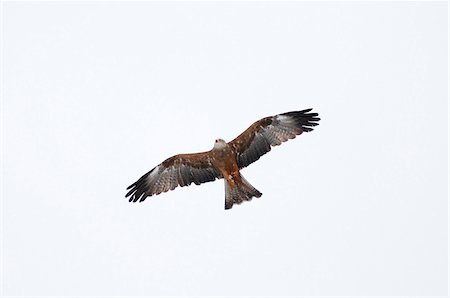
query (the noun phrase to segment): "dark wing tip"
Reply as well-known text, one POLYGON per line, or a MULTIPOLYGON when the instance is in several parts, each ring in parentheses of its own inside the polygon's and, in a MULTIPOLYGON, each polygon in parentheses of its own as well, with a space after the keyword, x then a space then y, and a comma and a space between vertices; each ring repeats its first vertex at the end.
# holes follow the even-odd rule
POLYGON ((126 198, 130 196, 130 194, 131 196, 134 191, 135 193, 135 187, 134 189, 135 184, 132 185, 127 188, 127 190, 131 188, 132 187, 133 187, 130 191, 129 190, 125 196, 126 198))
POLYGON ((306 109, 299 111, 294 111, 281 114, 281 115, 285 116, 296 117, 314 117, 318 116, 318 113, 310 113, 312 110, 312 108, 308 108, 310 109, 306 109))
POLYGON ((127 187, 127 190, 129 190, 125 196, 126 198, 129 197, 129 202, 136 202, 139 200, 140 202, 146 200, 144 199, 148 196, 146 193, 146 184, 145 182, 148 176, 154 169, 153 169, 145 174, 134 183, 127 187))
POLYGON ((313 127, 319 125, 318 121, 320 121, 319 114, 317 113, 310 113, 312 110, 312 108, 308 108, 310 109, 306 109, 299 111, 288 112, 280 115, 285 116, 287 116, 292 118, 296 121, 298 125, 302 127, 303 131, 308 132, 313 130, 313 127))
POLYGON ((299 111, 301 113, 307 113, 313 110, 311 109, 313 108, 310 108, 306 109, 299 111))

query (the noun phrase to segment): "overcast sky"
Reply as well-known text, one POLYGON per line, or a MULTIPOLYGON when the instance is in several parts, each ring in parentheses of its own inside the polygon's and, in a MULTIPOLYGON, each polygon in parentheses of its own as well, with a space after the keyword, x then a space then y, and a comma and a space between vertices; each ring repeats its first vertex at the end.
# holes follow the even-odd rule
POLYGON ((3 7, 3 67, 2 151, 3 295, 106 295, 257 295, 406 295, 447 295, 448 233, 448 109, 447 2, 230 2, 133 2, 4 2, 3 7), (217 137, 230 141, 255 121, 265 116, 312 107, 322 117, 318 128, 276 148, 243 171, 247 180, 263 193, 262 197, 224 211, 224 181, 180 188, 134 205, 124 198, 126 187, 172 154, 210 150, 217 137))

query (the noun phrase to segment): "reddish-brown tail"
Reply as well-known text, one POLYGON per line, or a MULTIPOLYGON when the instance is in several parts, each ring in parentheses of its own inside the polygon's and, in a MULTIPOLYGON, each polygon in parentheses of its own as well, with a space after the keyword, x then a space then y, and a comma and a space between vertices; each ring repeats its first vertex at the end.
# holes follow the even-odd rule
POLYGON ((225 179, 225 209, 231 209, 234 204, 240 204, 245 201, 250 201, 254 197, 261 197, 262 193, 261 193, 256 189, 241 175, 240 177, 240 181, 236 180, 232 185, 225 179))

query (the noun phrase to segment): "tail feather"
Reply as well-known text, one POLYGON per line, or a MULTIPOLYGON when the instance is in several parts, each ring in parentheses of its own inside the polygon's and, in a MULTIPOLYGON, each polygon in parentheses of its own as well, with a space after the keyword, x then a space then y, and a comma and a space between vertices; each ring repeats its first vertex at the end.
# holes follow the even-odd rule
POLYGON ((234 204, 240 204, 245 201, 250 201, 253 197, 257 197, 257 198, 261 197, 262 193, 255 188, 241 175, 240 178, 241 181, 236 181, 234 185, 230 185, 230 183, 225 179, 225 209, 231 209, 234 204))

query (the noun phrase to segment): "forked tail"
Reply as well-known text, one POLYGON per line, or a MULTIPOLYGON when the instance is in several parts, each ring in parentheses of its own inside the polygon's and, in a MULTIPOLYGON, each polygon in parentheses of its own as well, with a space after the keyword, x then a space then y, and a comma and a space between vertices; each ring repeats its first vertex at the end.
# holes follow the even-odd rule
POLYGON ((232 183, 231 183, 225 179, 225 209, 231 209, 234 204, 240 204, 244 201, 250 201, 253 197, 257 197, 257 198, 261 197, 262 193, 261 193, 256 189, 240 174, 240 181, 236 180, 232 183))

